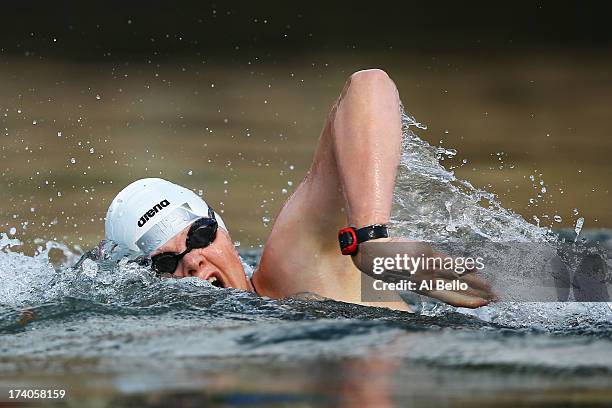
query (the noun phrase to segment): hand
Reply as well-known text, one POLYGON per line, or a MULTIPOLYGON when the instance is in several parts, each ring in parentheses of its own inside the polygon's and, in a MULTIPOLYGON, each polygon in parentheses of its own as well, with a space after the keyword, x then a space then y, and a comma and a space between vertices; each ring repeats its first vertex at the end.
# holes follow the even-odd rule
POLYGON ((411 241, 399 238, 385 238, 366 242, 359 245, 359 251, 352 259, 356 267, 369 276, 391 282, 396 282, 402 280, 408 280, 415 283, 417 288, 421 287, 421 281, 440 281, 444 283, 463 282, 468 285, 466 290, 438 290, 434 288, 427 290, 415 290, 414 292, 435 298, 453 306, 475 308, 486 305, 491 301, 496 300, 496 296, 492 291, 490 284, 483 279, 476 276, 474 269, 467 269, 461 275, 454 271, 454 267, 446 269, 427 269, 427 265, 420 265, 411 275, 412 271, 400 270, 385 270, 382 275, 375 274, 372 269, 376 257, 389 257, 394 258, 398 253, 414 259, 421 258, 446 258, 447 255, 434 251, 432 247, 426 243, 417 241, 411 241))

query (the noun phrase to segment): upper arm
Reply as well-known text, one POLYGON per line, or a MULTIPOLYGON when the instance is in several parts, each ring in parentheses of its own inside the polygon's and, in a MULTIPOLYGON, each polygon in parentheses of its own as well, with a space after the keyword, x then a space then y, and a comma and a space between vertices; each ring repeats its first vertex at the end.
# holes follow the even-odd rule
POLYGON ((285 203, 275 221, 269 240, 285 239, 291 234, 300 240, 314 239, 321 248, 337 247, 337 231, 346 223, 346 217, 344 212, 345 200, 334 154, 332 135, 332 123, 335 109, 332 109, 320 137, 311 166, 306 175, 294 192, 285 203))
POLYGON ((305 177, 285 203, 275 221, 269 237, 265 245, 261 261, 256 273, 258 280, 265 281, 265 291, 261 294, 277 297, 290 293, 308 290, 319 293, 313 285, 317 285, 319 275, 328 272, 330 268, 341 269, 352 263, 348 257, 340 256, 337 239, 337 231, 346 221, 343 210, 344 198, 333 155, 330 127, 331 118, 328 118, 320 138, 311 167, 305 177))

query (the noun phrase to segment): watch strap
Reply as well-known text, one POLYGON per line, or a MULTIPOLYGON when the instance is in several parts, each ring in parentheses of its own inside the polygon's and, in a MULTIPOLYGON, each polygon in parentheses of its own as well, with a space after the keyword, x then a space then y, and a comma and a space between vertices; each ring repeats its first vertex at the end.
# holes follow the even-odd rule
POLYGON ((386 225, 380 224, 373 224, 356 230, 357 242, 362 243, 372 239, 387 238, 388 236, 388 229, 386 225))

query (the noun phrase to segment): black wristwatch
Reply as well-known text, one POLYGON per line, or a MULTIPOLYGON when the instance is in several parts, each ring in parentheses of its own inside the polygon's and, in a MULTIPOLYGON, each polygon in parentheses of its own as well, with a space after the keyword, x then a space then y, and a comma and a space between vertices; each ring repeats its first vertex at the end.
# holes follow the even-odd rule
POLYGON ((341 251, 343 255, 355 255, 358 251, 358 244, 365 242, 369 240, 388 237, 388 229, 386 225, 382 224, 374 224, 357 229, 350 227, 343 228, 339 230, 338 237, 341 251))

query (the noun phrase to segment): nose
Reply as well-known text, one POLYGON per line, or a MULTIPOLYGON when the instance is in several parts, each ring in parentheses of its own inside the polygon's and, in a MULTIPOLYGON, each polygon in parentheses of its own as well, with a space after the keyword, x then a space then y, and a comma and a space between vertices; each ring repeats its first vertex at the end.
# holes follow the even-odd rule
POLYGON ((184 276, 190 276, 197 277, 203 279, 206 273, 205 269, 206 265, 206 261, 205 257, 196 250, 192 250, 182 258, 183 268, 183 272, 184 276))

